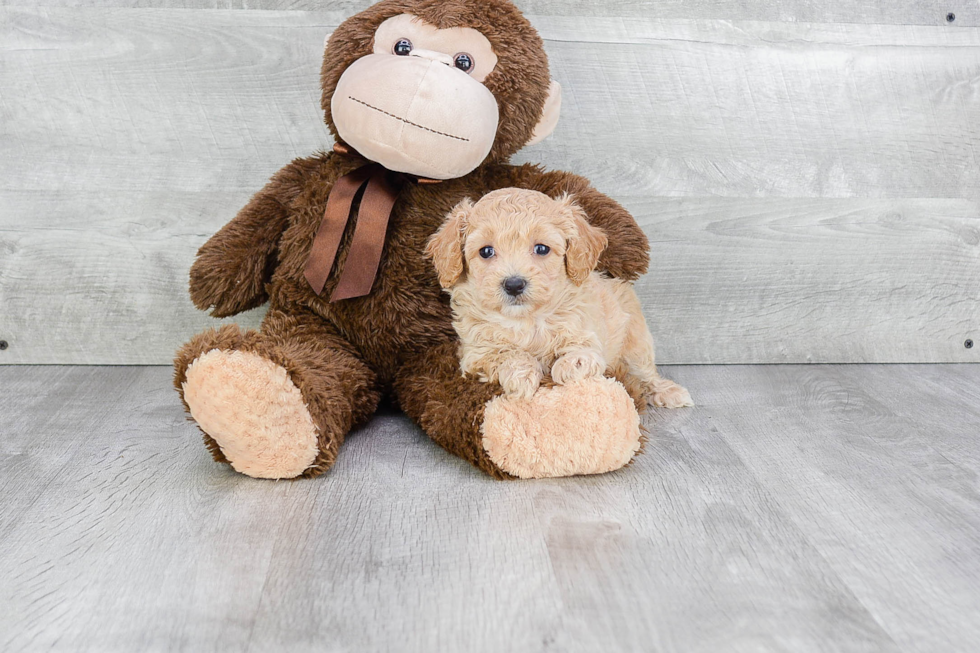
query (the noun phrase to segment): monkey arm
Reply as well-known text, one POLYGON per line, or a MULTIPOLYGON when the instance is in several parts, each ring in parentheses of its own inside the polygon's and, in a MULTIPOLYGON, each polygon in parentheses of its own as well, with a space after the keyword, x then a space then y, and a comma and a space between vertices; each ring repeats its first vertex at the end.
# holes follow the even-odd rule
POLYGON ((190 294, 193 302, 200 310, 209 310, 216 317, 226 317, 262 305, 268 298, 265 288, 277 263, 279 241, 287 225, 289 214, 288 205, 299 193, 307 173, 314 164, 312 159, 293 161, 275 174, 268 184, 249 201, 232 220, 211 237, 198 251, 190 272, 190 294))
POLYGON ((554 198, 568 192, 588 215, 590 223, 602 229, 608 237, 608 244, 599 259, 597 269, 617 278, 633 281, 646 272, 649 264, 649 244, 647 238, 630 213, 615 201, 594 188, 587 179, 571 173, 559 171, 543 172, 531 165, 523 169, 528 178, 523 179, 523 187, 542 192, 554 198))

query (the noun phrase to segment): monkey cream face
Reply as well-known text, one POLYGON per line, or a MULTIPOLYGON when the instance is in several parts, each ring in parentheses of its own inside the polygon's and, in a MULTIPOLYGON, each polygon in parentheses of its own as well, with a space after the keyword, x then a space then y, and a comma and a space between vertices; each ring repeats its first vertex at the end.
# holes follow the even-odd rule
POLYGON ((473 28, 439 29, 408 13, 385 20, 375 32, 373 53, 357 60, 346 69, 338 82, 331 101, 331 112, 339 136, 364 156, 393 170, 436 179, 449 179, 464 176, 479 166, 491 151, 496 135, 499 117, 496 98, 481 82, 495 69, 497 59, 487 38, 473 28))

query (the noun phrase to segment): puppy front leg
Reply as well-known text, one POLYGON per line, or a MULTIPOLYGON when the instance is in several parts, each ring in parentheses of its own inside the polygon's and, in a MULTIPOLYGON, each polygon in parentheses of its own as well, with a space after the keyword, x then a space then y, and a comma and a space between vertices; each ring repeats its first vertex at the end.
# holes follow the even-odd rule
POLYGON ((602 376, 606 370, 607 364, 598 348, 587 346, 566 349, 558 358, 552 366, 551 375, 556 384, 565 385, 583 379, 602 376))
POLYGON ((484 382, 497 382, 509 397, 529 398, 535 393, 543 377, 544 370, 540 362, 525 351, 505 349, 494 343, 464 343, 462 348, 461 367, 464 374, 475 376, 484 382))
POLYGON ((537 390, 543 377, 543 371, 541 363, 535 358, 524 352, 507 355, 499 363, 497 370, 498 380, 505 393, 509 396, 519 398, 530 398, 537 390))

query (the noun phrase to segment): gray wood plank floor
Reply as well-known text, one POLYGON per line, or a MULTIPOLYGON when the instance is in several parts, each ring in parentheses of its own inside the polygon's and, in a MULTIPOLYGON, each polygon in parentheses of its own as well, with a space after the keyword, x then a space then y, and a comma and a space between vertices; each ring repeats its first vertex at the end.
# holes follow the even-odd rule
POLYGON ((611 475, 548 481, 494 482, 440 450, 398 413, 382 414, 350 438, 333 472, 313 481, 269 483, 247 479, 211 462, 170 387, 168 367, 0 367, 0 651, 286 650, 367 651, 980 651, 980 402, 980 365, 899 366, 751 366, 666 368, 667 374, 690 387, 700 405, 695 409, 650 414, 651 442, 634 465, 611 475))

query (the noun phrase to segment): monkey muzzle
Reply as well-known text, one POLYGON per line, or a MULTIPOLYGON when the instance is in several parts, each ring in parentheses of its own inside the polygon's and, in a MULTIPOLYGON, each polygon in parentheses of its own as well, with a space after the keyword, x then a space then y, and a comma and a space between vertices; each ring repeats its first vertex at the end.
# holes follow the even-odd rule
POLYGON ((361 58, 348 67, 339 80, 331 101, 331 112, 339 137, 365 157, 391 170, 434 179, 450 179, 464 176, 479 166, 487 157, 495 140, 499 117, 496 99, 486 87, 462 71, 437 58, 373 54, 361 58))

